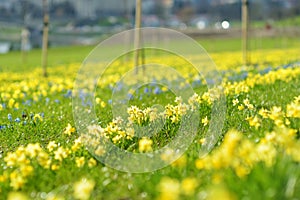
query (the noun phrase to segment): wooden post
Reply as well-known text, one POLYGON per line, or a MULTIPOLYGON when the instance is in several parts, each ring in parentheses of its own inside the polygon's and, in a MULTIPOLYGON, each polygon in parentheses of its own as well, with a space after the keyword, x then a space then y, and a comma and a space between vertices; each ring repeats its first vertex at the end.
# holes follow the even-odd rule
POLYGON ((47 77, 47 66, 48 48, 48 40, 49 22, 48 4, 48 2, 47 0, 43 0, 43 32, 42 49, 42 60, 43 76, 46 77, 47 77))
POLYGON ((21 34, 21 46, 22 58, 22 62, 25 63, 26 63, 27 59, 27 53, 30 49, 31 48, 30 43, 30 33, 28 29, 24 26, 22 29, 21 34))
POLYGON ((26 63, 27 59, 27 49, 26 49, 29 42, 30 38, 29 30, 26 27, 27 23, 26 19, 27 13, 27 1, 23 1, 21 2, 22 7, 23 23, 23 27, 21 31, 21 49, 22 59, 22 63, 26 63))
POLYGON ((136 0, 135 20, 135 28, 134 45, 135 50, 134 55, 134 65, 136 69, 136 75, 138 72, 139 59, 140 53, 140 45, 141 29, 141 0, 136 0))
POLYGON ((243 62, 243 66, 247 66, 249 64, 248 59, 248 21, 248 9, 249 1, 247 0, 242 0, 242 42, 243 62))
MULTIPOLYGON (((130 15, 128 3, 128 0, 124 0, 124 8, 125 8, 124 13, 125 19, 128 21, 125 23, 130 23, 131 18, 130 15)), ((131 51, 130 50, 130 45, 128 45, 128 41, 130 41, 130 34, 126 33, 125 35, 124 44, 127 52, 131 51)), ((126 55, 124 57, 124 62, 127 63, 129 59, 130 59, 128 55, 130 54, 126 53, 126 55)), ((130 26, 126 26, 126 31, 129 27, 130 26)))

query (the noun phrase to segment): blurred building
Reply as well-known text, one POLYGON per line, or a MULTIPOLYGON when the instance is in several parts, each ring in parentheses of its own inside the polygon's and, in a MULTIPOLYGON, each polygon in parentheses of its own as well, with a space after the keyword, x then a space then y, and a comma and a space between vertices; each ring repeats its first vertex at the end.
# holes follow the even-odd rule
MULTIPOLYGON (((111 13, 112 14, 117 14, 126 13, 129 9, 129 11, 133 9, 135 6, 135 0, 48 0, 48 1, 50 5, 61 4, 67 2, 71 3, 74 7, 79 18, 92 18, 99 15, 107 14, 111 13)), ((43 0, 27 0, 32 2, 41 7, 42 7, 43 0)))
POLYGON ((211 0, 211 4, 212 6, 219 5, 230 4, 234 3, 241 2, 241 0, 211 0))
MULTIPOLYGON (((213 18, 226 18, 234 20, 240 19, 240 12, 241 0, 142 0, 143 10, 143 15, 156 15, 156 17, 163 19, 171 18, 175 15, 185 21, 190 17, 196 15, 208 15, 213 18)), ((55 18, 56 17, 61 18, 58 20, 64 20, 88 18, 91 19, 99 17, 120 16, 128 16, 134 14, 135 2, 137 0, 48 0, 51 17, 55 18)), ((276 19, 280 19, 283 17, 291 17, 300 14, 300 0, 249 0, 250 6, 250 18, 258 20, 264 20, 269 18, 276 19)), ((29 22, 32 19, 39 19, 42 15, 42 8, 43 0, 0 0, 0 20, 11 21, 23 20, 26 16, 29 22)))

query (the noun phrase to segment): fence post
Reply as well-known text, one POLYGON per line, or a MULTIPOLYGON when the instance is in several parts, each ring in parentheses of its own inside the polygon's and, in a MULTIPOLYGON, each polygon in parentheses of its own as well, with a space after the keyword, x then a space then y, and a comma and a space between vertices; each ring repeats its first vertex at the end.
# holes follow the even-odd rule
POLYGON ((47 66, 48 48, 48 40, 49 22, 48 4, 48 2, 47 0, 43 0, 43 32, 42 49, 42 60, 43 76, 46 77, 47 77, 47 66))
POLYGON ((249 64, 248 55, 248 22, 249 24, 248 17, 248 11, 249 1, 247 0, 242 0, 242 51, 243 55, 242 59, 243 63, 243 66, 247 66, 249 64))
POLYGON ((134 65, 136 70, 136 74, 138 73, 138 69, 140 53, 141 31, 141 0, 136 0, 135 20, 135 27, 134 44, 134 49, 135 47, 134 56, 134 65))

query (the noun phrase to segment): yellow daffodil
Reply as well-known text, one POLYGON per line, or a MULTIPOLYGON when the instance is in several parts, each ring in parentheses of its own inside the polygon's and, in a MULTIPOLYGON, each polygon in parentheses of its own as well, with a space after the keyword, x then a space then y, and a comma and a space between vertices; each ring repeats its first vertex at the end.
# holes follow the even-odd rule
POLYGON ((158 199, 161 200, 175 200, 179 199, 180 195, 180 182, 175 179, 174 179, 167 177, 163 177, 160 182, 158 186, 158 190, 160 191, 160 195, 158 199))
POLYGON ((73 133, 74 133, 76 129, 75 128, 71 126, 72 125, 68 123, 67 127, 65 129, 64 134, 69 135, 69 136, 73 133))
POLYGON ((75 158, 76 166, 79 168, 83 167, 83 166, 85 163, 85 157, 77 157, 75 158))
POLYGON ((151 139, 144 137, 143 138, 139 140, 139 151, 142 152, 147 152, 152 151, 152 147, 153 141, 151 139))
POLYGON ((209 122, 207 115, 206 117, 201 120, 201 123, 204 125, 202 126, 207 126, 209 122))
POLYGON ((93 180, 85 179, 87 178, 83 178, 77 182, 75 182, 73 186, 74 190, 74 191, 73 195, 75 199, 82 200, 86 200, 90 199, 90 197, 95 185, 95 182, 93 180))
POLYGON ((185 195, 193 195, 195 192, 195 190, 198 185, 198 183, 196 179, 191 177, 186 177, 188 178, 183 179, 181 183, 181 189, 185 195))

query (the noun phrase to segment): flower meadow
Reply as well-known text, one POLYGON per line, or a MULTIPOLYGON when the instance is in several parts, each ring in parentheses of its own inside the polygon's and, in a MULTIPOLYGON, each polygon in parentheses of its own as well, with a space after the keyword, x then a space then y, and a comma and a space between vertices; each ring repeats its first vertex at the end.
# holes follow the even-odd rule
MULTIPOLYGON (((127 88, 126 98, 129 102, 124 116, 115 116, 112 112, 113 103, 112 92, 127 86, 118 82, 126 71, 131 67, 125 59, 118 59, 110 65, 117 66, 108 69, 98 82, 93 104, 84 100, 86 94, 82 93, 82 108, 87 109, 93 105, 98 118, 97 122, 87 128, 89 133, 81 133, 76 127, 73 117, 72 97, 79 94, 74 93, 73 86, 80 64, 76 63, 54 66, 49 69, 49 77, 42 77, 40 68, 21 73, 5 71, 0 73, 0 199, 43 199, 47 200, 62 199, 156 199, 165 200, 188 199, 300 199, 300 64, 299 49, 274 50, 253 51, 250 66, 242 66, 240 52, 223 52, 210 54, 222 78, 223 92, 226 98, 226 110, 223 128, 213 149, 205 157, 199 154, 202 146, 209 142, 206 134, 211 124, 212 105, 219 100, 218 88, 207 88, 206 83, 210 81, 209 77, 202 78, 186 61, 170 56, 151 56, 147 62, 159 62, 172 67, 180 72, 184 79, 163 74, 159 78, 174 85, 179 90, 185 90, 187 84, 191 85, 196 92, 185 101, 181 96, 175 96, 168 87, 152 82, 135 90, 127 88), (115 170, 100 162, 97 158, 115 159, 103 141, 109 142, 125 151, 142 154, 152 152, 165 146, 175 137, 182 121, 187 118, 192 111, 199 113, 197 128, 193 142, 182 156, 164 168, 149 173, 131 173, 115 170), (143 135, 143 129, 151 130, 152 135, 143 135), (157 103, 161 107, 152 107, 157 103)), ((167 149, 161 156, 162 162, 168 162, 176 156, 176 149, 167 149)))

